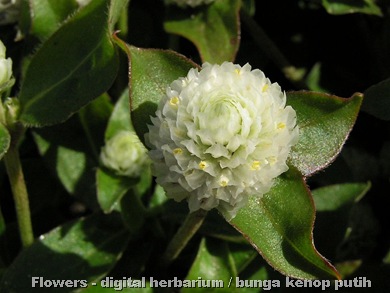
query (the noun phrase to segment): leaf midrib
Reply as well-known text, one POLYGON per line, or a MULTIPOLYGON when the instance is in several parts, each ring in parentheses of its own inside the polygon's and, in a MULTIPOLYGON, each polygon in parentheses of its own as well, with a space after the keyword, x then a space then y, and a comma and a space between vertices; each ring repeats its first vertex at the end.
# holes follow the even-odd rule
POLYGON ((25 104, 23 113, 24 112, 31 107, 31 105, 36 103, 43 99, 46 95, 48 93, 55 89, 55 88, 59 86, 76 72, 81 67, 86 63, 90 56, 92 56, 106 39, 104 36, 90 52, 79 62, 77 66, 66 75, 57 82, 53 84, 53 85, 42 91, 41 90, 39 94, 33 96, 33 98, 29 99, 29 101, 25 104))

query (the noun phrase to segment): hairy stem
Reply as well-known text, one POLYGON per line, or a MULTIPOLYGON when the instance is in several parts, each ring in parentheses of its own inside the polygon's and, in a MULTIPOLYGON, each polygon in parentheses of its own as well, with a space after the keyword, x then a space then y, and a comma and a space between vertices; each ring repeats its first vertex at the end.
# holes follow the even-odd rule
POLYGON ((8 175, 12 191, 15 204, 16 212, 21 240, 23 247, 28 247, 33 243, 34 239, 32 227, 29 203, 28 195, 25 183, 24 177, 17 147, 13 142, 8 151, 4 157, 4 161, 8 175))

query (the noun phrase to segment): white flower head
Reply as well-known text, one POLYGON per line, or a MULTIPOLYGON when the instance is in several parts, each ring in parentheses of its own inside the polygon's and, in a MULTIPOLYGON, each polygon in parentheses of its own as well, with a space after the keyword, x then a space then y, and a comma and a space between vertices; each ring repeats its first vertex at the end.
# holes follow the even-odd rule
POLYGON ((215 207, 229 219, 234 218, 239 208, 246 204, 249 196, 260 196, 269 191, 273 184, 273 179, 288 170, 286 161, 292 146, 298 141, 299 131, 296 125, 296 114, 292 106, 286 106, 286 96, 277 83, 271 83, 259 69, 251 70, 249 63, 242 67, 230 62, 225 62, 221 65, 203 64, 201 71, 192 68, 186 77, 174 81, 166 90, 166 94, 160 102, 146 138, 151 148, 150 155, 153 161, 153 171, 158 184, 163 186, 168 196, 178 201, 188 200, 190 212, 200 209, 209 210, 215 207))
POLYGON ((6 59, 6 48, 0 39, 0 92, 3 86, 11 80, 12 74, 12 60, 9 58, 6 59))
POLYGON ((188 6, 193 8, 196 7, 203 5, 209 4, 215 1, 216 0, 165 0, 165 3, 169 5, 170 4, 174 4, 178 6, 183 8, 188 7, 188 6))
POLYGON ((103 165, 112 170, 117 174, 122 176, 135 177, 139 176, 144 168, 149 164, 149 159, 146 149, 134 132, 128 131, 120 131, 110 139, 106 143, 100 154, 100 158, 103 165))

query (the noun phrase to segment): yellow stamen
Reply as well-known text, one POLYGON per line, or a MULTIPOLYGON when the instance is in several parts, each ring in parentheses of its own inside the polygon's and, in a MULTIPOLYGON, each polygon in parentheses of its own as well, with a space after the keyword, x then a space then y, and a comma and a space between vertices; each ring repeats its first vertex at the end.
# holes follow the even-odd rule
POLYGON ((221 176, 221 179, 219 183, 221 187, 226 187, 228 185, 229 179, 226 177, 225 176, 221 176))
POLYGON ((267 84, 265 84, 262 89, 262 92, 265 92, 269 87, 269 85, 267 84))
POLYGON ((236 67, 235 72, 238 74, 236 75, 240 75, 241 74, 241 70, 237 68, 236 67))
POLYGON ((272 166, 273 165, 277 162, 277 158, 274 156, 272 156, 268 158, 268 163, 272 166))
POLYGON ((179 97, 175 96, 171 98, 170 101, 169 101, 172 106, 177 106, 179 103, 180 102, 179 97))
POLYGON ((175 155, 179 155, 183 153, 181 152, 183 152, 181 148, 175 148, 173 151, 173 152, 175 155))
POLYGON ((199 168, 203 170, 209 165, 204 161, 201 161, 199 164, 199 168))
POLYGON ((261 166, 261 165, 260 161, 255 160, 255 162, 254 160, 251 166, 251 170, 259 170, 261 166))
POLYGON ((286 124, 282 122, 281 122, 277 124, 277 129, 281 129, 280 130, 285 128, 286 126, 286 124))

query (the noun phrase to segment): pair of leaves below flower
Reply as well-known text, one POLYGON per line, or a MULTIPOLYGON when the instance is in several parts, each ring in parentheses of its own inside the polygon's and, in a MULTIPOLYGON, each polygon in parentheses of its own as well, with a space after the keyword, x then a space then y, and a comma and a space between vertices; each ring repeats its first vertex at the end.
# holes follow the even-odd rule
MULTIPOLYGON (((278 178, 274 187, 269 193, 260 198, 253 196, 247 204, 230 223, 247 238, 250 243, 267 259, 272 266, 285 274, 299 278, 338 278, 338 273, 315 249, 312 240, 312 234, 315 210, 310 192, 305 185, 304 177, 325 167, 335 158, 345 141, 356 119, 362 99, 362 95, 356 95, 348 100, 328 95, 310 92, 294 92, 288 94, 288 104, 292 105, 296 111, 298 118, 297 123, 301 130, 300 141, 293 151, 290 162, 292 166, 288 172, 278 178)), ((134 127, 141 139, 147 131, 146 125, 151 123, 149 117, 154 115, 158 102, 165 93, 166 87, 177 78, 186 76, 189 69, 198 66, 177 53, 170 51, 141 49, 130 46, 117 39, 119 44, 129 56, 130 64, 131 87, 132 117, 134 127)))

